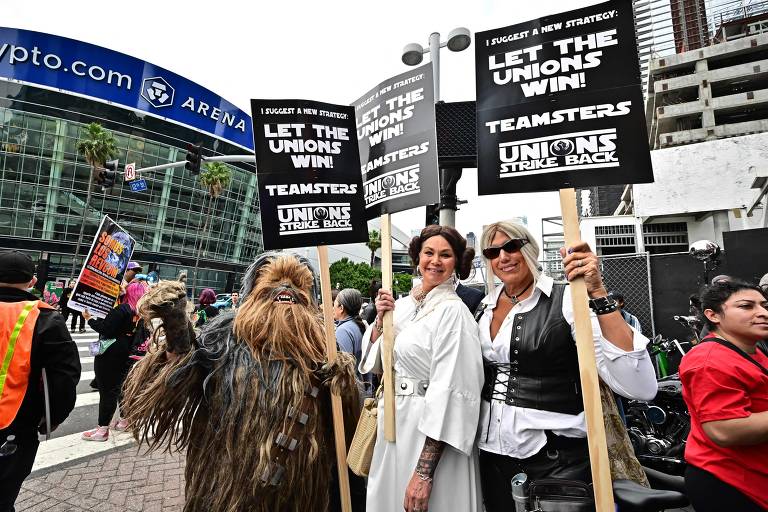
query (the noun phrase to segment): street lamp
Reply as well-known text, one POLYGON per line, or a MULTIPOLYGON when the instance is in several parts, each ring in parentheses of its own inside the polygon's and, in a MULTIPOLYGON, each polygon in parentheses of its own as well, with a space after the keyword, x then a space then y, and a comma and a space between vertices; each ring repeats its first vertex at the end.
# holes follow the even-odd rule
MULTIPOLYGON (((429 38, 429 49, 424 49, 419 43, 410 43, 404 47, 401 58, 403 63, 409 66, 415 66, 421 63, 423 59, 423 55, 429 51, 433 69, 434 100, 437 104, 440 98, 439 89, 440 63, 439 52, 440 48, 445 47, 452 51, 457 52, 464 50, 470 46, 471 42, 470 31, 462 26, 450 31, 446 42, 440 43, 440 33, 434 31, 429 38)), ((455 213, 457 208, 456 185, 461 176, 462 168, 440 168, 440 208, 439 213, 440 225, 455 227, 455 213)))

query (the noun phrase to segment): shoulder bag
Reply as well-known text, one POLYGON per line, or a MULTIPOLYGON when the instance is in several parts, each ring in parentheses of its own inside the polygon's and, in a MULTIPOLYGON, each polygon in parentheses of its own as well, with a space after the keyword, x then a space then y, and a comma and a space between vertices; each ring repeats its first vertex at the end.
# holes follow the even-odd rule
POLYGON ((380 386, 376 392, 374 397, 365 399, 350 447, 347 457, 347 464, 351 471, 355 474, 362 477, 367 477, 369 473, 377 434, 377 424, 378 402, 384 387, 380 386))

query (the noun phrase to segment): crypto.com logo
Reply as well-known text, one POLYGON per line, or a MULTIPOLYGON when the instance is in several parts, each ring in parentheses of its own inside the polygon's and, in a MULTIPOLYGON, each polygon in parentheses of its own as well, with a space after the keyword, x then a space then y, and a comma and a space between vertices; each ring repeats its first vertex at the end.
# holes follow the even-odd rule
POLYGON ((166 80, 161 77, 153 77, 142 80, 141 96, 155 108, 172 106, 175 90, 166 80))

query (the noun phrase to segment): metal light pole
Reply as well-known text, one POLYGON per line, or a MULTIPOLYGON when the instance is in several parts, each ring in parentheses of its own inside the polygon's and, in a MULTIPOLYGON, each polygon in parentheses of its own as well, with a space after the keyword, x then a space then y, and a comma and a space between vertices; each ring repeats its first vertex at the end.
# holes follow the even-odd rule
MULTIPOLYGON (((405 46, 402 53, 402 63, 411 66, 416 66, 422 62, 424 53, 429 52, 433 68, 433 83, 435 104, 440 100, 440 49, 447 46, 449 50, 456 52, 461 51, 469 47, 471 43, 470 31, 462 26, 450 31, 447 42, 440 42, 440 35, 437 31, 430 34, 428 51, 417 43, 411 43, 405 46)), ((455 213, 457 208, 456 185, 461 175, 463 169, 453 167, 449 168, 440 168, 440 198, 439 221, 441 225, 455 227, 455 213)))

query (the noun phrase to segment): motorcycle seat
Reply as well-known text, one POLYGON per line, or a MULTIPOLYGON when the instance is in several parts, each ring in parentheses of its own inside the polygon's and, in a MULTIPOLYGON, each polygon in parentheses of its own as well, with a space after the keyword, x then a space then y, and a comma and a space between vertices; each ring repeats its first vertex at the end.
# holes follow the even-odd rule
POLYGON ((675 491, 684 494, 686 492, 684 480, 683 476, 672 475, 643 466, 643 469, 647 477, 652 488, 657 489, 675 491))
POLYGON ((652 489, 644 487, 634 481, 623 479, 613 481, 614 499, 620 512, 644 512, 669 509, 687 506, 689 503, 687 497, 683 494, 675 491, 652 489))

